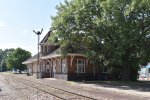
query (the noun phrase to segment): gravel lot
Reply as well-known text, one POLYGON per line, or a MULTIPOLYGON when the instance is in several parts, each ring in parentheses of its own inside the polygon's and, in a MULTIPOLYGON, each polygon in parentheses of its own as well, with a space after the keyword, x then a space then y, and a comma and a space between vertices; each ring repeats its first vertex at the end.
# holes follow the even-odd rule
MULTIPOLYGON (((104 87, 100 85, 92 84, 86 84, 69 81, 59 80, 54 79, 50 78, 46 79, 36 79, 35 77, 31 76, 29 76, 29 77, 25 75, 15 74, 15 76, 20 77, 31 80, 37 82, 47 85, 48 85, 62 89, 76 93, 95 98, 99 100, 150 100, 150 91, 142 92, 129 89, 125 90, 107 87, 108 86, 104 87)), ((0 90, 1 88, 0 95, 0 100, 58 100, 58 98, 56 98, 50 95, 37 90, 28 86, 15 81, 7 75, 8 73, 4 75, 2 74, 0 74, 0 90)), ((11 75, 13 74, 8 74, 11 75)))
POLYGON ((0 100, 59 100, 59 99, 52 96, 48 94, 44 93, 41 91, 39 91, 34 88, 32 88, 28 86, 21 83, 19 83, 8 76, 4 76, 0 74, 0 90, 1 88, 0 95, 0 100))

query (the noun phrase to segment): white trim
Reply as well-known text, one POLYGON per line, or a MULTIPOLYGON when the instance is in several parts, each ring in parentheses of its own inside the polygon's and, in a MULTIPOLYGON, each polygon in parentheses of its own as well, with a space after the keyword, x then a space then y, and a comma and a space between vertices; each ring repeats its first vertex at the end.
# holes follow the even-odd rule
POLYGON ((68 53, 67 56, 81 56, 86 57, 82 54, 74 53, 68 53))
POLYGON ((60 57, 62 55, 55 54, 53 55, 45 56, 40 59, 47 59, 51 58, 60 57))
POLYGON ((40 43, 38 44, 45 46, 43 45, 48 45, 53 46, 54 44, 47 42, 43 42, 45 43, 40 43))
MULTIPOLYGON (((60 54, 55 53, 57 54, 50 54, 46 56, 40 57, 40 59, 47 59, 63 56, 60 54)), ((82 54, 74 53, 69 53, 65 56, 81 56, 86 57, 82 54)), ((22 62, 22 64, 26 64, 35 62, 36 60, 37 62, 37 58, 35 59, 33 59, 28 61, 22 62)), ((43 48, 44 48, 44 47, 43 46, 43 48)))
MULTIPOLYGON (((59 57, 62 55, 60 54, 51 54, 53 55, 50 54, 48 55, 40 58, 42 59, 46 59, 50 58, 59 57)), ((80 54, 78 54, 68 53, 67 56, 83 56, 84 58, 84 55, 80 54)))
POLYGON ((23 64, 28 64, 32 63, 37 62, 37 59, 32 59, 34 60, 31 60, 27 61, 21 63, 23 64))

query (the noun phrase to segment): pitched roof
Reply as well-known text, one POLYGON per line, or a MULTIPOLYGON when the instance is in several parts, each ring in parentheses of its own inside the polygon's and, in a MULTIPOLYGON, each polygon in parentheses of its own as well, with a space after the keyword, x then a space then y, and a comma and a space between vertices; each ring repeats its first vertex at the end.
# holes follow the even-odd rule
MULTIPOLYGON (((40 59, 46 59, 50 58, 59 57, 61 56, 61 47, 58 48, 51 53, 45 56, 40 57, 40 59)), ((36 61, 37 61, 38 54, 35 55, 22 63, 23 64, 27 64, 32 63, 36 61)), ((71 55, 73 56, 77 55, 75 56, 85 56, 83 54, 75 53, 68 53, 67 56, 71 55)))
POLYGON ((52 32, 50 30, 45 36, 40 43, 43 43, 48 42, 48 39, 52 32))
MULTIPOLYGON (((57 57, 63 56, 61 54, 61 47, 58 48, 48 55, 46 56, 41 57, 41 59, 45 59, 57 57)), ((75 56, 85 56, 83 54, 77 53, 67 53, 67 56, 71 55, 73 56, 77 55, 75 56)))
MULTIPOLYGON (((61 51, 60 46, 59 48, 55 50, 51 53, 48 55, 41 57, 40 58, 40 59, 44 59, 56 57, 61 56, 61 51)), ((32 63, 36 61, 37 61, 38 54, 35 55, 27 60, 21 63, 23 64, 27 64, 32 63)))
POLYGON ((48 55, 47 56, 43 56, 42 59, 44 59, 56 57, 61 56, 61 48, 60 47, 58 48, 48 55))
MULTIPOLYGON (((40 59, 46 59, 56 57, 61 56, 61 47, 58 48, 49 54, 45 56, 40 57, 40 59)), ((42 41, 39 43, 44 45, 45 44, 48 45, 46 44, 50 45, 54 45, 50 43, 49 44, 48 39, 49 37, 52 33, 50 30, 42 40, 42 41)), ((37 53, 36 55, 35 55, 27 60, 21 63, 23 64, 27 64, 32 63, 37 61, 38 55, 37 53)), ((66 55, 75 55, 84 56, 82 54, 76 53, 69 53, 66 55)))
POLYGON ((36 55, 35 55, 23 62, 21 63, 23 64, 32 63, 33 61, 37 61, 38 55, 37 53, 36 55))

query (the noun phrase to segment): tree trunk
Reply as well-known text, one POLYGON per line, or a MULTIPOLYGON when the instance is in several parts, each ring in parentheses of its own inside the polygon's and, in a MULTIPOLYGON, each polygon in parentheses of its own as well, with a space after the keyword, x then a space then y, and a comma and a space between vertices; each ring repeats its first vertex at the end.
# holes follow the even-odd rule
POLYGON ((129 71, 130 67, 130 66, 128 62, 125 62, 123 65, 123 70, 122 77, 122 81, 129 81, 130 79, 130 69, 129 71))

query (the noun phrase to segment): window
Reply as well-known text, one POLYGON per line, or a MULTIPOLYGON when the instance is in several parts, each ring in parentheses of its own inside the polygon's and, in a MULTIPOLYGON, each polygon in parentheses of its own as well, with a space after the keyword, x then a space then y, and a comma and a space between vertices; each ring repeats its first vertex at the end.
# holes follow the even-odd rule
POLYGON ((49 65, 49 62, 47 62, 47 65, 49 65))
POLYGON ((46 62, 46 72, 49 72, 49 66, 50 68, 49 62, 46 62))
POLYGON ((47 69, 47 72, 49 72, 49 69, 47 69))
POLYGON ((76 61, 77 73, 84 73, 85 71, 85 60, 83 59, 77 59, 76 61))
POLYGON ((66 73, 66 60, 64 58, 62 61, 62 73, 66 73))
POLYGON ((107 69, 104 65, 104 67, 102 67, 102 73, 107 73, 107 69))

